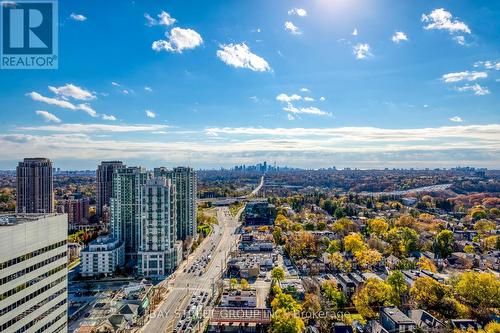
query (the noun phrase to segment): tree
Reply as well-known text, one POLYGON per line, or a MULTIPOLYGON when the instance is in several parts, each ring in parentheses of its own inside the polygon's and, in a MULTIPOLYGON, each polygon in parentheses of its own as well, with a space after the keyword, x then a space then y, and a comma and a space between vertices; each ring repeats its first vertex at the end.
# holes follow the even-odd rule
POLYGON ((335 221, 331 228, 334 232, 341 234, 346 235, 350 232, 354 232, 357 228, 353 221, 345 217, 342 217, 335 221))
POLYGON ((344 238, 344 249, 349 252, 354 253, 365 249, 366 245, 365 245, 361 235, 358 233, 352 233, 344 238))
POLYGON ((377 219, 372 219, 368 220, 368 233, 376 235, 380 237, 386 233, 388 229, 388 223, 383 219, 375 218, 377 219))
POLYGON ((326 252, 330 253, 338 252, 340 250, 340 246, 339 241, 335 240, 331 240, 328 245, 328 249, 327 247, 326 252))
POLYGON ((472 245, 466 245, 463 250, 466 253, 474 254, 476 251, 474 246, 472 245))
POLYGON ((496 224, 493 222, 488 220, 482 219, 481 219, 474 224, 474 229, 478 231, 479 233, 484 234, 489 232, 495 229, 496 228, 496 224))
POLYGON ((305 327, 303 320, 299 317, 292 313, 288 312, 283 309, 277 309, 271 317, 271 324, 270 333, 302 333, 305 327))
POLYGON ((337 309, 343 307, 347 304, 347 297, 338 286, 335 281, 327 280, 322 283, 321 287, 321 291, 323 296, 330 304, 333 309, 337 309))
POLYGON ((298 312, 302 310, 302 306, 294 299, 292 295, 283 292, 277 294, 271 303, 271 306, 275 311, 279 309, 283 309, 288 312, 298 312))
POLYGON ((304 299, 304 301, 302 305, 303 310, 308 313, 316 313, 320 311, 321 309, 320 297, 315 294, 311 293, 306 293, 304 299))
POLYGON ((396 226, 403 227, 411 227, 416 223, 415 218, 409 215, 403 215, 399 217, 399 218, 396 222, 396 226))
POLYGON ((397 305, 401 305, 402 297, 404 293, 408 290, 408 286, 405 280, 403 273, 397 270, 392 272, 391 273, 387 279, 387 283, 391 286, 392 290, 392 301, 397 305))
POLYGON ((364 286, 354 295, 353 302, 358 312, 364 317, 368 319, 376 318, 378 315, 380 306, 392 305, 391 298, 391 286, 387 283, 381 280, 374 278, 370 278, 365 281, 364 286))
POLYGON ((453 232, 449 230, 442 230, 436 237, 434 245, 435 249, 435 253, 436 251, 441 257, 442 258, 446 258, 452 254, 453 250, 454 239, 453 232))
POLYGON ((422 270, 426 270, 432 272, 437 272, 437 268, 431 260, 423 256, 422 255, 419 259, 417 264, 420 269, 422 270))
POLYGON ((466 304, 473 308, 485 309, 490 308, 500 308, 500 281, 492 273, 470 272, 465 272, 459 276, 454 288, 454 290, 460 300, 466 304))
POLYGON ((236 278, 231 278, 230 281, 230 287, 231 289, 235 289, 237 284, 238 284, 238 282, 236 278))
POLYGON ((410 295, 413 302, 419 307, 426 309, 438 309, 442 301, 449 293, 448 287, 429 277, 421 277, 416 279, 410 291, 410 295))
POLYGON ((404 256, 408 255, 412 251, 417 250, 419 237, 417 232, 411 228, 405 227, 401 227, 397 228, 392 228, 388 233, 387 240, 390 245, 390 250, 394 255, 399 256, 404 256))
POLYGON ((281 244, 282 242, 282 228, 278 226, 275 226, 273 229, 273 237, 276 244, 281 244))
POLYGON ((366 269, 370 268, 380 262, 382 258, 382 256, 380 252, 376 250, 370 249, 365 249, 354 253, 356 260, 361 267, 361 268, 366 269))
POLYGON ((488 251, 493 250, 496 248, 497 248, 497 246, 500 236, 496 235, 492 235, 485 238, 484 238, 482 246, 483 246, 484 250, 488 251))
POLYGON ((243 278, 242 280, 241 278, 240 285, 243 290, 247 290, 249 287, 249 282, 245 279, 243 278))
POLYGON ((328 255, 328 259, 331 267, 335 270, 346 272, 348 272, 351 270, 351 266, 349 262, 345 261, 343 256, 340 252, 335 252, 328 255))
POLYGON ((272 269, 271 274, 272 279, 278 282, 283 281, 285 277, 285 273, 283 269, 280 267, 276 267, 272 269))

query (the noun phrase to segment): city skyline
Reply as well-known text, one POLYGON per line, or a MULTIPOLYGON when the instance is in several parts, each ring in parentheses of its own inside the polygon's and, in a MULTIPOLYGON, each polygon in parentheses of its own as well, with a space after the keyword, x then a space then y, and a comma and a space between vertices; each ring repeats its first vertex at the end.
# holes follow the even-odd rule
POLYGON ((101 160, 120 159, 131 165, 159 166, 190 165, 196 168, 230 167, 237 164, 253 164, 265 160, 302 168, 341 167, 376 168, 410 168, 470 166, 493 168, 500 164, 500 115, 498 111, 498 84, 500 77, 498 4, 487 1, 467 1, 459 5, 442 1, 431 1, 423 3, 359 2, 317 0, 309 2, 293 1, 200 4, 194 11, 191 5, 182 1, 164 2, 105 4, 95 1, 60 4, 59 49, 60 63, 58 71, 1 71, 0 112, 6 125, 0 137, 0 169, 12 169, 19 159, 26 156, 47 156, 63 169, 92 169, 101 160), (112 12, 121 18, 109 24, 108 16, 112 12))

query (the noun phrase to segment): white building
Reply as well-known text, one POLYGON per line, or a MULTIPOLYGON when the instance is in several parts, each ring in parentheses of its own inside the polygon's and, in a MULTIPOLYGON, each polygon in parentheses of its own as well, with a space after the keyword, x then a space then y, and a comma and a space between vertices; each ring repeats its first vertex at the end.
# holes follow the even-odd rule
POLYGON ((141 208, 140 241, 138 256, 138 273, 144 276, 159 277, 163 277, 173 272, 179 263, 179 251, 182 251, 182 247, 176 241, 176 219, 175 190, 170 179, 163 177, 156 177, 146 182, 142 187, 141 196, 141 208))
POLYGON ((125 262, 125 250, 123 242, 111 236, 100 236, 89 244, 85 249, 81 251, 81 272, 82 276, 102 276, 100 275, 108 276, 113 275, 118 265, 119 266, 123 266, 125 262))
POLYGON ((196 237, 197 233, 197 222, 196 218, 197 214, 197 203, 196 199, 197 193, 197 175, 195 170, 189 167, 176 167, 171 171, 164 168, 154 168, 154 176, 163 176, 171 179, 175 187, 176 195, 176 224, 177 240, 184 240, 188 237, 196 237))
POLYGON ((60 332, 67 332, 67 233, 68 227, 66 214, 15 214, 0 216, 0 332, 41 332, 45 333, 60 332))
POLYGON ((257 302, 256 289, 251 289, 249 290, 224 290, 221 297, 221 307, 256 307, 257 302))

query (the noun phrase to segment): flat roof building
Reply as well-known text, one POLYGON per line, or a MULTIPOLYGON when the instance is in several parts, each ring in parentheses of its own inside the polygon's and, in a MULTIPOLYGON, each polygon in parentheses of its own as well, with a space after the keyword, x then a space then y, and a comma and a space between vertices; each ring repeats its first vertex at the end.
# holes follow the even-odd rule
POLYGON ((46 333, 67 332, 67 216, 63 214, 15 214, 0 216, 0 332, 42 332, 46 333))

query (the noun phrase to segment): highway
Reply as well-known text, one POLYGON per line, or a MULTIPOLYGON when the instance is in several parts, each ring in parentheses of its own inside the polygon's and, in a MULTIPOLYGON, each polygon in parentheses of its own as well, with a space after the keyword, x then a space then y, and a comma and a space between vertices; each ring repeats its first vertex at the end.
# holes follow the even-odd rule
POLYGON ((164 332, 173 332, 190 301, 202 292, 208 292, 209 297, 208 301, 212 295, 212 291, 213 283, 219 279, 227 259, 229 252, 236 247, 238 235, 236 234, 236 230, 239 225, 238 220, 241 210, 236 217, 232 217, 227 207, 217 208, 218 225, 214 225, 214 230, 202 243, 188 259, 183 262, 173 275, 159 284, 167 288, 167 293, 163 301, 151 315, 149 321, 141 328, 140 332, 153 332, 157 333, 164 332), (194 269, 197 263, 198 268, 194 269))

